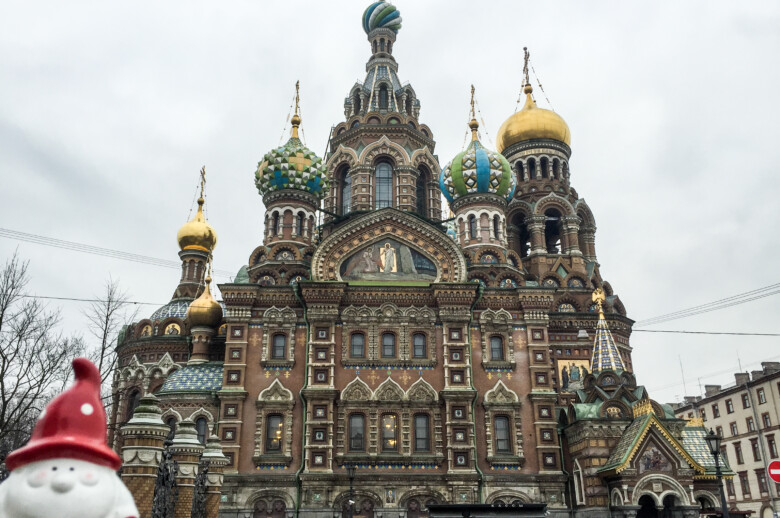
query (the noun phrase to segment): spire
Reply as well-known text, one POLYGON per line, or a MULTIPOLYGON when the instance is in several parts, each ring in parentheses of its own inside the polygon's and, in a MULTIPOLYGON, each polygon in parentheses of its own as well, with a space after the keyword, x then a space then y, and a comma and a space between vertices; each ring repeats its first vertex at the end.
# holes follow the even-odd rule
POLYGON ((216 232, 207 222, 203 212, 205 187, 205 165, 200 171, 200 195, 197 201, 198 207, 195 217, 180 228, 177 234, 177 239, 181 250, 190 249, 195 249, 211 253, 216 244, 217 238, 216 232))
POLYGON ((594 374, 598 372, 607 370, 618 371, 624 370, 624 366, 617 347, 607 324, 603 310, 603 303, 606 299, 604 292, 602 288, 597 288, 592 295, 592 300, 596 303, 599 315, 596 331, 591 362, 591 370, 594 374))
POLYGON ((295 111, 293 116, 291 119, 292 128, 291 133, 291 137, 297 139, 299 138, 298 129, 300 125, 302 120, 299 114, 299 99, 300 101, 299 92, 299 85, 300 81, 298 79, 295 86, 296 91, 295 100, 295 111))
POLYGON ((469 127, 472 132, 472 142, 477 141, 478 139, 477 132, 479 125, 475 117, 475 88, 473 84, 471 86, 471 99, 470 103, 471 109, 471 119, 469 123, 469 127))

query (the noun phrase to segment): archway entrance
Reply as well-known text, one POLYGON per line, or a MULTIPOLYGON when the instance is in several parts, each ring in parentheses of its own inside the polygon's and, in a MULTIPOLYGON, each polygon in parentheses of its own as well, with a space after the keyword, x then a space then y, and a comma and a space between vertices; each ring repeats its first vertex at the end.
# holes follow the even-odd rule
POLYGON ((644 496, 640 497, 638 503, 641 507, 637 514, 637 518, 658 518, 658 514, 655 502, 651 496, 647 495, 642 495, 644 496))

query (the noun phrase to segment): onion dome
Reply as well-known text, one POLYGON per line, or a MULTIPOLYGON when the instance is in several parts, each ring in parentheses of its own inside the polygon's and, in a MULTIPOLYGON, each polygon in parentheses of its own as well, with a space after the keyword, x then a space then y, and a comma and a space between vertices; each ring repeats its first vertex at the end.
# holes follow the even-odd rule
POLYGON ((503 123, 498 132, 496 145, 499 152, 518 142, 536 139, 548 139, 560 141, 570 146, 571 134, 568 126, 561 116, 550 110, 538 108, 531 95, 533 90, 530 84, 526 84, 523 91, 526 95, 526 102, 522 109, 511 116, 503 123))
POLYGON ((266 153, 255 174, 258 191, 264 196, 271 192, 286 189, 294 189, 308 192, 321 199, 325 196, 328 186, 326 176, 326 167, 322 160, 312 151, 305 147, 299 138, 298 129, 301 122, 300 116, 296 113, 291 120, 292 127, 291 138, 283 145, 266 153))
POLYGON ((207 327, 216 328, 222 320, 223 313, 221 305, 213 297, 210 290, 211 277, 207 276, 205 280, 206 284, 205 288, 202 294, 191 303, 187 311, 186 318, 191 327, 207 327))
POLYGON ((472 131, 472 140, 465 150, 460 153, 441 171, 439 179, 440 189, 450 204, 456 199, 467 194, 482 193, 491 193, 511 199, 514 194, 515 184, 510 165, 504 156, 499 153, 486 149, 479 141, 477 135, 478 122, 473 118, 468 125, 472 131))
POLYGON ((393 5, 388 2, 373 2, 364 12, 362 17, 364 32, 369 33, 376 28, 386 28, 391 30, 396 34, 401 27, 402 19, 398 10, 393 5))
POLYGON ((198 209, 195 217, 180 228, 177 234, 177 240, 181 250, 187 250, 192 249, 212 252, 217 242, 217 235, 213 227, 207 223, 203 210, 204 199, 201 195, 198 200, 198 209))

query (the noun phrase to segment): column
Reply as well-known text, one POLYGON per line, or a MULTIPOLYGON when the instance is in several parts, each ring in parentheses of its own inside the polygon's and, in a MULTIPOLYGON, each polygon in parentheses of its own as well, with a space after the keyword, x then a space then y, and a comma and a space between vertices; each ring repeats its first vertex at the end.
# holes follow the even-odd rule
POLYGON ((205 448, 198 440, 194 422, 188 418, 180 422, 170 449, 174 460, 178 463, 179 470, 177 478, 178 498, 174 514, 174 518, 191 518, 195 478, 197 474, 199 459, 205 448))
POLYGON ((208 478, 206 501, 206 518, 217 518, 219 513, 219 509, 221 494, 221 486, 223 482, 223 471, 229 460, 223 454, 219 437, 215 435, 211 435, 207 440, 207 444, 201 459, 209 461, 208 478))
POLYGON ((122 481, 129 489, 135 501, 140 514, 140 518, 151 518, 155 487, 157 467, 162 457, 163 443, 170 431, 169 427, 161 419, 162 412, 158 405, 158 400, 154 395, 150 394, 141 398, 140 402, 129 422, 121 428, 120 432, 124 442, 122 450, 123 465, 122 472, 122 481))
POLYGON ((544 240, 544 227, 547 216, 541 215, 536 216, 532 216, 526 219, 527 226, 531 235, 531 250, 529 255, 535 255, 546 254, 547 252, 544 240))

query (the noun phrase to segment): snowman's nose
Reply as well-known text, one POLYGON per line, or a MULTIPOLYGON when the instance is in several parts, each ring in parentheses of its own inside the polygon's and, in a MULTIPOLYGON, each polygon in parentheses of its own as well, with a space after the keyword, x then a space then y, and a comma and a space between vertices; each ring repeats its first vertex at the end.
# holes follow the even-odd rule
POLYGON ((60 472, 52 479, 51 486, 54 491, 61 493, 65 493, 69 491, 74 487, 75 483, 75 478, 71 474, 64 472, 60 472))

